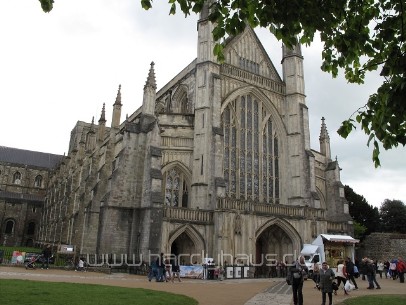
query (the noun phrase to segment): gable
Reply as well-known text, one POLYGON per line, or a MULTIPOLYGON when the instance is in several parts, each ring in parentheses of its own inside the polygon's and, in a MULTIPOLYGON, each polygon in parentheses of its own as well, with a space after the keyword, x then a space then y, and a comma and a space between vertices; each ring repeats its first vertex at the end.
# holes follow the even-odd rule
POLYGON ((279 82, 283 82, 258 37, 253 30, 253 29, 247 26, 243 33, 231 38, 227 41, 224 49, 225 63, 264 77, 279 82))

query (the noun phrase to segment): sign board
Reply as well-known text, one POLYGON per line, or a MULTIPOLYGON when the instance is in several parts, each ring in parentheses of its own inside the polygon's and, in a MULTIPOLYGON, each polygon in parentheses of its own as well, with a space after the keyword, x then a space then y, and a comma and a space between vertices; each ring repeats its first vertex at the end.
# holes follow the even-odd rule
POLYGON ((13 251, 11 261, 12 264, 20 264, 24 263, 24 260, 25 252, 17 251, 13 251))
POLYGON ((74 253, 74 246, 72 245, 59 245, 58 248, 58 253, 63 253, 70 254, 74 253))
POLYGON ((198 265, 188 266, 180 265, 180 277, 189 278, 199 278, 199 279, 203 278, 203 267, 202 265, 198 265))

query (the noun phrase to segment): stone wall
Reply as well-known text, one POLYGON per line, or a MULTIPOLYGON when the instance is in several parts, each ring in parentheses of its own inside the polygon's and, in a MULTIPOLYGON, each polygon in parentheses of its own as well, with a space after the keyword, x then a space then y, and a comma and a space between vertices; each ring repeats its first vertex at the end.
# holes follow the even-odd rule
POLYGON ((358 247, 356 253, 356 257, 359 259, 366 256, 375 260, 390 260, 397 257, 401 256, 406 259, 406 234, 388 233, 373 233, 368 236, 365 239, 358 247))

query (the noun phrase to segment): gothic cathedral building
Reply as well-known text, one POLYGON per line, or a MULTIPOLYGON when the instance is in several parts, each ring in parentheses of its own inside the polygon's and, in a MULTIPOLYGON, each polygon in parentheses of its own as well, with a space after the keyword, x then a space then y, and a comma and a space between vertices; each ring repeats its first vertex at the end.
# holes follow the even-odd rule
POLYGON ((197 58, 157 92, 154 62, 151 66, 144 89, 142 106, 121 123, 121 86, 114 103, 111 127, 106 126, 104 104, 98 124, 79 121, 72 131, 68 153, 50 178, 38 239, 42 243, 75 245, 79 253, 106 253, 125 254, 145 260, 150 254, 165 253, 181 254, 185 262, 200 261, 202 253, 217 260, 222 260, 222 254, 230 264, 240 256, 249 257, 252 263, 259 263, 264 255, 271 254, 280 261, 286 253, 300 252, 303 243, 310 243, 320 233, 352 234, 353 227, 340 177, 340 170, 337 160, 331 160, 330 141, 325 122, 322 118, 319 152, 310 148, 309 116, 304 89, 303 57, 299 45, 293 49, 282 48, 283 77, 280 76, 254 31, 248 27, 240 35, 226 39, 224 48, 225 62, 219 63, 213 54, 212 25, 204 11, 198 21, 198 37, 197 58))

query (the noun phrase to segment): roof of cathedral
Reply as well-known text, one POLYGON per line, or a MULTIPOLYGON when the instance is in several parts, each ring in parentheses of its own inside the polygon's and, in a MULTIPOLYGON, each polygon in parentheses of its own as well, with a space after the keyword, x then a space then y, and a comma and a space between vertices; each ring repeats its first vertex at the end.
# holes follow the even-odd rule
POLYGON ((2 146, 0 146, 0 162, 5 162, 17 164, 21 164, 31 166, 36 166, 51 169, 55 168, 62 160, 64 156, 60 155, 53 154, 40 152, 21 149, 14 148, 2 146))

